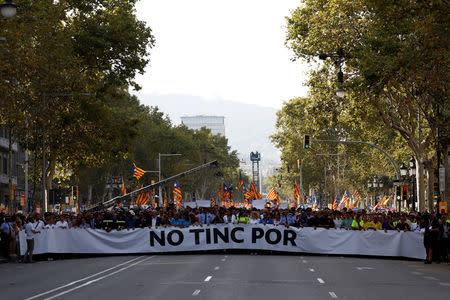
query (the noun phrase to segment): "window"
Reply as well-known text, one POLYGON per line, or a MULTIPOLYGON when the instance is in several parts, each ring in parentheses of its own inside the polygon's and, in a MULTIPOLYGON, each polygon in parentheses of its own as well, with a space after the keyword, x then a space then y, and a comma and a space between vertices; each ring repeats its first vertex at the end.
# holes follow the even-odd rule
POLYGON ((7 158, 3 157, 3 172, 4 174, 8 174, 8 163, 7 158))

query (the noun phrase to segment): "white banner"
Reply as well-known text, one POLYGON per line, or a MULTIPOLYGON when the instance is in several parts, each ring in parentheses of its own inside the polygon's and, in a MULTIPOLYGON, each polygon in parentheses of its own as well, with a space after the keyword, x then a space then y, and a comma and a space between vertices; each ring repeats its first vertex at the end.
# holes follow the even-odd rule
MULTIPOLYGON (((244 225, 221 224, 200 227, 194 226, 186 228, 160 227, 156 229, 148 228, 107 232, 103 230, 81 229, 52 229, 44 230, 35 236, 35 254, 50 253, 86 253, 105 254, 142 253, 236 249, 248 249, 281 251, 303 253, 387 256, 425 259, 425 250, 423 244, 423 235, 415 232, 379 231, 359 231, 313 228, 298 228, 269 225, 244 225)), ((21 254, 25 254, 26 248, 25 234, 23 230, 20 234, 21 254)))

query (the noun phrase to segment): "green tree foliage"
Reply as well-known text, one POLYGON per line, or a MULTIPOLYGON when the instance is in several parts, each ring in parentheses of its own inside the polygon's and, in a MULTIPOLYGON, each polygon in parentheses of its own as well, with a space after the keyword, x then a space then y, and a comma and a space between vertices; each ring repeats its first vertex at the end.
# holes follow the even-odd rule
MULTIPOLYGON (((341 48, 343 53, 342 69, 345 75, 344 87, 347 91, 347 97, 341 101, 331 96, 336 88, 336 73, 339 69, 335 59, 329 59, 322 64, 315 64, 315 68, 310 75, 311 99, 315 102, 322 102, 322 106, 317 104, 318 112, 326 114, 331 111, 340 114, 348 114, 345 131, 354 135, 358 131, 361 138, 369 139, 374 127, 385 137, 393 135, 392 130, 403 139, 400 145, 407 146, 417 160, 417 183, 421 209, 424 210, 424 164, 431 165, 437 149, 447 149, 449 124, 448 117, 449 64, 448 45, 448 1, 403 1, 383 0, 345 1, 305 0, 287 19, 287 45, 294 51, 294 57, 317 63, 319 54, 323 53, 333 56, 341 48), (417 133, 419 126, 430 128, 423 130, 420 140, 417 133), (418 124, 418 111, 422 117, 422 122, 418 124)), ((329 124, 335 124, 333 118, 329 124)))

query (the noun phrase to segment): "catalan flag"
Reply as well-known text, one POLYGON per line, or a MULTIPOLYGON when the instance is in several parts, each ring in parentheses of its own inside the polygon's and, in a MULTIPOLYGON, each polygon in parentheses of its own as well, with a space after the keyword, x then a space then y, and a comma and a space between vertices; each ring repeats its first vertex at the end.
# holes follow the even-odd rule
POLYGON ((146 172, 142 169, 138 168, 135 164, 134 162, 133 165, 133 176, 137 178, 139 180, 146 172))
POLYGON ((211 197, 210 207, 214 207, 216 203, 216 197, 214 196, 211 197))
POLYGON ((343 195, 341 202, 339 204, 339 209, 343 209, 342 208, 347 206, 347 201, 348 203, 349 196, 347 192, 346 191, 343 195))
POLYGON ((337 195, 334 200, 333 206, 333 210, 337 210, 338 206, 338 202, 337 195))
POLYGON ((359 199, 361 199, 361 197, 357 190, 355 188, 354 195, 359 199))
POLYGON ((272 200, 278 199, 277 198, 277 192, 275 188, 272 188, 267 195, 267 199, 272 200))
POLYGON ((121 187, 122 195, 126 195, 127 194, 125 186, 123 180, 123 176, 121 179, 121 187))
POLYGON ((296 201, 300 201, 301 195, 300 196, 300 191, 295 179, 294 180, 294 200, 296 201))
POLYGON ((144 205, 148 202, 149 194, 148 192, 144 192, 144 193, 139 194, 137 199, 136 204, 139 206, 144 205))
POLYGON ((252 197, 257 200, 262 199, 262 198, 261 194, 257 191, 256 187, 253 181, 251 183, 251 189, 252 197))
POLYGON ((241 171, 239 174, 238 190, 238 191, 242 191, 241 190, 244 184, 244 182, 242 178, 241 171))
POLYGON ((168 206, 168 200, 166 192, 164 195, 164 208, 167 208, 168 206))
POLYGON ((358 198, 356 199, 355 199, 353 203, 351 208, 356 208, 359 200, 358 198))
POLYGON ((384 209, 388 203, 391 199, 391 197, 385 198, 387 197, 383 197, 383 199, 381 203, 381 205, 384 209))

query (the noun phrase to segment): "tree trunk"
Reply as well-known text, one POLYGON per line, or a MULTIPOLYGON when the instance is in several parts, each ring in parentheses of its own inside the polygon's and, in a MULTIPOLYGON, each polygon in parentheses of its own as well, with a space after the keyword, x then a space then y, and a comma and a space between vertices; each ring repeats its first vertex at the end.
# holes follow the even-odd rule
POLYGON ((434 201, 433 196, 432 189, 434 181, 433 171, 432 169, 431 162, 430 164, 426 163, 425 166, 426 178, 427 182, 426 191, 426 196, 427 208, 429 212, 432 212, 433 210, 433 205, 434 201))
POLYGON ((417 155, 416 160, 416 175, 417 197, 419 204, 419 211, 423 213, 426 209, 425 204, 425 196, 424 175, 424 161, 423 156, 421 156, 417 155))

